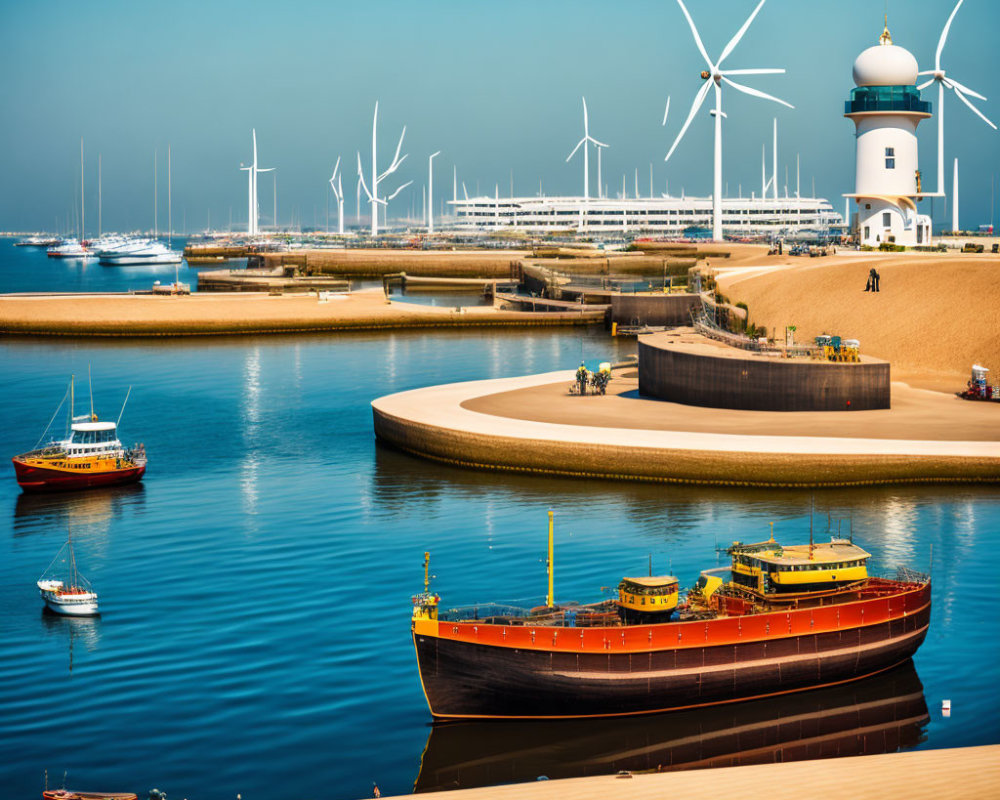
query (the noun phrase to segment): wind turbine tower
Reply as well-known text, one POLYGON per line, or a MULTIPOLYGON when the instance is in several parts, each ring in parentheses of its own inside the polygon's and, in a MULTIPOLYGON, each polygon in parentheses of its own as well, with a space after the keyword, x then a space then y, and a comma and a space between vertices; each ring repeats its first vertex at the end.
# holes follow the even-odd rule
MULTIPOLYGON (((581 209, 580 216, 580 227, 583 227, 586 213, 585 208, 589 200, 589 144, 593 144, 598 150, 600 155, 600 148, 605 148, 609 145, 600 142, 589 135, 589 121, 586 101, 584 96, 583 101, 584 135, 566 159, 567 164, 583 145, 584 167, 584 205, 581 209)), ((598 182, 600 186, 601 177, 599 173, 598 182)))
POLYGON ((257 174, 265 172, 271 172, 275 168, 259 168, 258 164, 257 147, 255 129, 252 129, 253 155, 252 163, 248 166, 241 167, 241 171, 248 171, 248 236, 259 236, 259 210, 257 189, 258 185, 257 174))
POLYGON ((406 125, 402 130, 393 160, 388 168, 382 173, 378 173, 377 162, 377 125, 378 101, 376 101, 373 118, 372 143, 371 190, 365 182, 360 152, 358 150, 357 157, 359 182, 369 200, 371 207, 371 235, 374 239, 378 234, 378 209, 379 205, 387 209, 387 203, 394 198, 405 188, 410 185, 412 181, 405 182, 386 198, 381 198, 378 193, 379 183, 395 172, 408 156, 404 154, 401 158, 400 153, 405 135, 406 125))
POLYGON ((433 159, 441 153, 437 151, 429 156, 428 163, 428 193, 427 212, 428 234, 434 234, 433 211, 433 159))
POLYGON ((790 108, 795 108, 785 101, 732 80, 729 76, 742 75, 783 74, 786 70, 777 68, 721 70, 722 63, 733 51, 740 41, 766 1, 762 0, 725 47, 717 60, 713 62, 706 50, 691 16, 682 0, 677 1, 691 29, 695 43, 708 68, 700 73, 704 84, 697 94, 683 126, 664 160, 668 161, 680 143, 711 89, 715 89, 715 107, 711 112, 715 119, 713 203, 713 241, 723 241, 722 216, 722 120, 725 115, 722 109, 722 84, 752 96, 773 101, 790 108))

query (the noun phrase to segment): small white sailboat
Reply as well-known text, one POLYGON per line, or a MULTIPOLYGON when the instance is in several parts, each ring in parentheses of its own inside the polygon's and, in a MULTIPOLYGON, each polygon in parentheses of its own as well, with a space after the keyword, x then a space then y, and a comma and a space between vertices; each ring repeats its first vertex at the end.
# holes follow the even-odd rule
POLYGON ((41 597, 49 609, 58 614, 69 616, 93 616, 99 614, 98 605, 98 596, 85 577, 78 573, 70 533, 66 543, 37 582, 41 597), (65 550, 67 552, 68 572, 66 581, 45 576, 60 557, 65 550))

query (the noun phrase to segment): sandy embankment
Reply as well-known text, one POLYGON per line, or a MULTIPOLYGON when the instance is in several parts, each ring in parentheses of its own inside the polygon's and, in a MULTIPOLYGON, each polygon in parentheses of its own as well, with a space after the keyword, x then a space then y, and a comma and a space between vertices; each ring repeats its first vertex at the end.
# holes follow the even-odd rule
POLYGON ((154 336, 388 329, 394 328, 563 325, 603 323, 603 312, 534 313, 502 310, 486 307, 448 308, 397 302, 387 303, 381 290, 355 292, 320 304, 316 295, 197 294, 186 296, 123 295, 119 296, 83 295, 0 297, 0 334, 138 336, 154 336))
POLYGON ((732 798, 747 795, 749 787, 760 787, 770 800, 798 800, 805 797, 815 800, 888 800, 898 798, 909 800, 940 800, 996 797, 1000 788, 1000 747, 994 745, 951 749, 923 750, 884 754, 661 773, 546 780, 509 785, 431 793, 427 797, 443 796, 451 800, 662 800, 666 798, 732 798))
POLYGON ((764 257, 753 263, 720 264, 719 289, 733 301, 747 302, 752 322, 782 335, 786 325, 796 325, 796 340, 807 341, 822 332, 860 339, 863 352, 892 362, 892 378, 930 389, 953 392, 964 388, 972 363, 984 364, 1000 377, 1000 257, 987 255, 873 254, 793 259, 790 266, 774 269, 781 263, 764 257), (863 292, 870 267, 875 266, 882 277, 879 294, 863 292))
POLYGON ((609 396, 570 396, 573 371, 565 372, 428 387, 381 397, 372 402, 375 433, 383 441, 415 455, 460 466, 507 471, 660 482, 779 487, 841 486, 922 482, 997 482, 1000 478, 1000 445, 995 407, 964 402, 953 396, 897 386, 903 397, 893 409, 843 412, 759 412, 707 409, 635 397, 635 377, 614 377, 609 396))

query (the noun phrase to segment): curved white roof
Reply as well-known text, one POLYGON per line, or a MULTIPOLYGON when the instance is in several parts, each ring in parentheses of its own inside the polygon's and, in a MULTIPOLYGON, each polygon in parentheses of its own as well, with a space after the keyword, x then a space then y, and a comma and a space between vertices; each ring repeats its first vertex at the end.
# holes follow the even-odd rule
POLYGON ((80 431, 84 432, 89 431, 99 431, 116 430, 116 423, 104 421, 106 422, 88 422, 74 423, 71 428, 75 431, 80 431))
POLYGON ((853 65, 853 79, 857 86, 874 86, 915 85, 919 68, 915 58, 907 49, 891 44, 880 44, 867 49, 858 56, 853 65))

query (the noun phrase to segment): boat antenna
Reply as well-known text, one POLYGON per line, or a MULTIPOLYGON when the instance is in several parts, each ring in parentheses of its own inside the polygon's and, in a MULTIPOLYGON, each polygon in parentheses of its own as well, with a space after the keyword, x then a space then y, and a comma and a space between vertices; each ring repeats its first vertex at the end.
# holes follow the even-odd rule
POLYGON ((38 449, 41 444, 44 440, 47 433, 66 400, 68 395, 69 390, 67 390, 49 421, 41 436, 33 449, 38 449))
POLYGON ((853 508, 849 520, 849 539, 852 545, 853 543, 853 508))
POLYGON ((70 387, 69 426, 71 432, 72 428, 72 424, 75 413, 75 395, 74 380, 75 376, 71 373, 70 387))
POLYGON ((772 521, 769 523, 770 527, 770 542, 774 542, 774 522, 772 521))
POLYGON ((547 566, 548 580, 547 607, 550 608, 554 607, 554 530, 553 512, 550 508, 548 512, 548 551, 547 566))
POLYGON ((424 568, 424 593, 427 594, 429 593, 429 561, 430 555, 428 551, 425 551, 424 556, 424 560, 423 564, 424 568))
POLYGON ((649 577, 652 577, 652 560, 651 553, 649 553, 648 559, 649 557, 648 573, 649 577))
POLYGON ((131 385, 130 385, 127 392, 126 397, 123 403, 118 419, 116 423, 116 429, 120 423, 124 410, 126 403, 129 398, 131 389, 131 385))
POLYGON ((91 364, 88 363, 88 380, 90 400, 90 421, 95 421, 96 419, 94 412, 91 369, 91 364))

